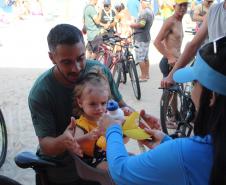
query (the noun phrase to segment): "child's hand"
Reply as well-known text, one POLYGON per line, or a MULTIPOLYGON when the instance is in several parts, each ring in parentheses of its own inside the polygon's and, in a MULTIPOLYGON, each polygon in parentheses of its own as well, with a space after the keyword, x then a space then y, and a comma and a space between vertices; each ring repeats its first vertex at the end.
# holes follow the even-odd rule
POLYGON ((98 128, 93 129, 91 132, 87 133, 89 134, 89 138, 92 140, 96 140, 100 137, 101 133, 101 130, 98 128))
POLYGON ((126 106, 127 107, 123 107, 121 108, 123 111, 125 116, 129 116, 133 111, 133 110, 126 106))

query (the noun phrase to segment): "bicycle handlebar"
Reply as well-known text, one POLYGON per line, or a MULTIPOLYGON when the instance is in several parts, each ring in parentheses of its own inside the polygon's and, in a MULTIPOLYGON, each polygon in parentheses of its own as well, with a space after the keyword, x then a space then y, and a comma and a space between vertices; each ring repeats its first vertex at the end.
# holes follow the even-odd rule
POLYGON ((128 48, 131 46, 132 49, 132 47, 139 48, 139 47, 134 45, 133 47, 130 43, 127 43, 123 44, 120 42, 128 40, 131 37, 137 34, 142 33, 140 32, 135 32, 131 34, 131 35, 126 38, 121 37, 118 35, 108 36, 110 35, 104 35, 102 36, 103 40, 103 41, 105 44, 116 45, 121 47, 128 48), (121 43, 119 44, 116 43, 121 43))
POLYGON ((126 40, 137 34, 140 34, 142 32, 135 32, 133 33, 127 37, 126 38, 122 37, 119 37, 121 36, 114 34, 116 35, 111 36, 107 35, 103 35, 102 37, 104 42, 105 41, 109 41, 110 40, 116 42, 120 42, 124 40, 126 40))

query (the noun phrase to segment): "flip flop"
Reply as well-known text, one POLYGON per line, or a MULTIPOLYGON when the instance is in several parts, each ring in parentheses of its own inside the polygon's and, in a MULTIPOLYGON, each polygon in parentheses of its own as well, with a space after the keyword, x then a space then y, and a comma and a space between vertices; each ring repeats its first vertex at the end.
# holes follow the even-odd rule
POLYGON ((139 76, 139 82, 147 82, 148 79, 146 78, 140 78, 139 76))

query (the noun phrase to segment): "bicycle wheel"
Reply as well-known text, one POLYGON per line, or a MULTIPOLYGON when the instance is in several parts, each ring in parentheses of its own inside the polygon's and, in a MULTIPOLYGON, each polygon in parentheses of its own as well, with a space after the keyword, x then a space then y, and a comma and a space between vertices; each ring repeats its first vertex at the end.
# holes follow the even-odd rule
POLYGON ((125 61, 120 62, 122 63, 122 70, 121 81, 124 85, 127 81, 127 71, 129 70, 126 70, 126 66, 125 61))
POLYGON ((114 65, 114 66, 112 75, 117 87, 119 87, 119 85, 121 80, 122 72, 122 64, 123 63, 119 62, 114 65))
POLYGON ((133 88, 134 94, 137 99, 140 100, 141 96, 141 92, 140 87, 138 75, 136 67, 135 62, 132 58, 131 60, 127 61, 127 63, 129 67, 128 67, 130 79, 131 79, 131 83, 133 88))
POLYGON ((170 90, 163 90, 163 92, 162 96, 160 100, 160 116, 161 126, 164 133, 169 134, 174 134, 178 126, 178 124, 181 120, 181 116, 180 114, 181 110, 181 106, 182 100, 181 102, 181 97, 178 93, 169 91, 170 90))
POLYGON ((0 110, 0 167, 2 166, 5 160, 7 151, 7 134, 6 127, 3 115, 1 109, 0 110))

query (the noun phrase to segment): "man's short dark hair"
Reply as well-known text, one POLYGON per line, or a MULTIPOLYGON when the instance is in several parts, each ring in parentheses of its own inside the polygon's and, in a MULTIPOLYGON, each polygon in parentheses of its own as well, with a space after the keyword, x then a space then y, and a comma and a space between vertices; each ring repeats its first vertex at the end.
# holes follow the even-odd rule
POLYGON ((76 27, 72 25, 68 24, 59 24, 57 25, 51 29, 47 37, 48 46, 50 51, 55 51, 57 45, 62 44, 72 45, 80 42, 81 40, 84 44, 84 39, 81 31, 76 27))

